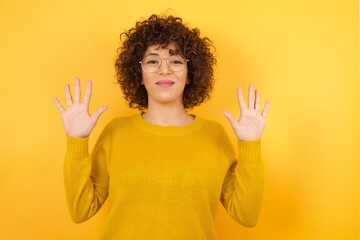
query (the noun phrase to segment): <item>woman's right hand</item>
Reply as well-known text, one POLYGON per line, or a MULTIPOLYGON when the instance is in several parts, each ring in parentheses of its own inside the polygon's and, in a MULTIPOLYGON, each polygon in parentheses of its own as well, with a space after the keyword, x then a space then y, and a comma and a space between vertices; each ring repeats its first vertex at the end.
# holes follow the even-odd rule
POLYGON ((78 138, 85 138, 89 136, 96 124, 99 118, 104 111, 109 107, 103 106, 97 109, 93 115, 89 115, 89 104, 91 96, 92 88, 92 82, 89 80, 87 83, 86 90, 83 102, 80 102, 81 91, 80 88, 80 79, 75 77, 74 90, 74 99, 72 98, 70 90, 70 86, 67 84, 65 87, 66 101, 68 106, 66 110, 55 96, 53 100, 55 104, 61 115, 63 125, 67 135, 71 137, 78 138))

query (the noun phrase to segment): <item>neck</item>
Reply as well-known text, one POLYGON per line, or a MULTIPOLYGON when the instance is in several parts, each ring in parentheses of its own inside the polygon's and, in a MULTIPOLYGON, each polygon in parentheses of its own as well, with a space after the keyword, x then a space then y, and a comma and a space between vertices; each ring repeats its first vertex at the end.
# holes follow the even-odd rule
POLYGON ((181 126, 186 125, 190 123, 194 120, 193 116, 192 116, 188 114, 183 106, 177 107, 168 104, 162 105, 161 104, 154 106, 149 104, 148 109, 145 113, 142 114, 143 119, 148 122, 154 124, 164 126, 181 126))

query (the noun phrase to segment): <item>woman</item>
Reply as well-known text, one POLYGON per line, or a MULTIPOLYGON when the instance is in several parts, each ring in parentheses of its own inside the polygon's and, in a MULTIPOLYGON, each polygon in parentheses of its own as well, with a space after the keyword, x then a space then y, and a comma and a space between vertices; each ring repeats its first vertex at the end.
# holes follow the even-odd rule
POLYGON ((178 17, 152 15, 149 19, 136 23, 135 27, 120 35, 124 38, 116 64, 118 81, 130 107, 140 109, 141 113, 128 117, 116 118, 107 125, 100 136, 91 154, 88 153, 88 138, 98 119, 108 107, 102 106, 91 116, 88 112, 92 83, 88 81, 83 103, 80 99, 80 79, 75 79, 74 99, 72 99, 69 84, 65 87, 67 106, 66 111, 57 98, 53 100, 60 112, 67 137, 67 151, 64 168, 65 184, 69 209, 73 221, 82 222, 92 217, 109 198, 109 212, 101 232, 101 239, 217 239, 214 224, 215 214, 220 201, 233 219, 245 226, 255 226, 260 212, 263 181, 263 165, 260 155, 260 141, 269 107, 268 101, 260 113, 260 96, 251 84, 248 91, 248 107, 243 99, 242 90, 238 88, 238 97, 241 113, 238 122, 230 112, 223 111, 224 115, 229 121, 238 139, 238 154, 236 155, 224 130, 219 124, 187 113, 187 109, 197 106, 208 99, 213 86, 213 66, 216 60, 210 50, 212 46, 209 38, 201 37, 198 29, 189 29, 178 17))

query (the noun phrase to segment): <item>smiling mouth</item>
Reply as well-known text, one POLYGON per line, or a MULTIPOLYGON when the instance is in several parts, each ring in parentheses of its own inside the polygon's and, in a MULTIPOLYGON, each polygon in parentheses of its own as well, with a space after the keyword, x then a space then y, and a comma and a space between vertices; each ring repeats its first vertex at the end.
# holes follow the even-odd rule
POLYGON ((162 80, 158 82, 155 83, 160 87, 171 87, 174 83, 173 81, 167 80, 162 80))

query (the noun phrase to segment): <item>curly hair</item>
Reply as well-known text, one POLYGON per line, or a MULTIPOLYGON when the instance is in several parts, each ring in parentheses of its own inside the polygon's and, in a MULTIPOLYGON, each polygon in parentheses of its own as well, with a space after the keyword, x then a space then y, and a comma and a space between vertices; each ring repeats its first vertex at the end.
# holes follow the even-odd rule
POLYGON ((199 105, 209 99, 214 85, 213 66, 217 62, 211 50, 213 46, 209 38, 200 36, 200 32, 199 28, 189 29, 183 22, 181 18, 172 16, 161 16, 153 14, 146 20, 137 22, 135 26, 129 30, 121 33, 120 40, 125 38, 122 45, 118 49, 118 54, 115 65, 117 81, 120 85, 125 98, 128 102, 131 108, 137 108, 141 110, 147 109, 148 105, 148 98, 146 89, 142 82, 142 69, 139 63, 142 59, 148 47, 155 45, 163 47, 167 47, 170 43, 174 43, 179 49, 179 54, 189 60, 188 65, 188 73, 187 78, 189 82, 185 87, 183 97, 183 104, 185 109, 189 109, 199 105))

